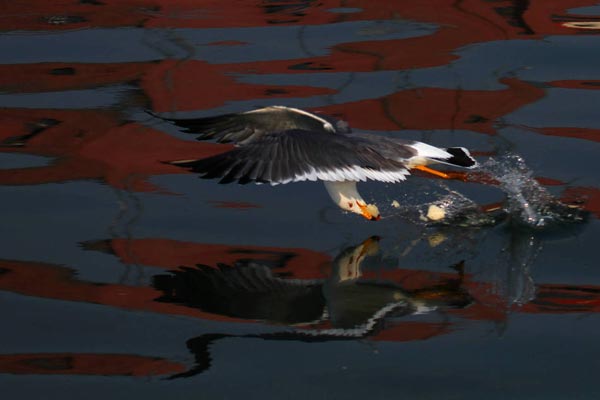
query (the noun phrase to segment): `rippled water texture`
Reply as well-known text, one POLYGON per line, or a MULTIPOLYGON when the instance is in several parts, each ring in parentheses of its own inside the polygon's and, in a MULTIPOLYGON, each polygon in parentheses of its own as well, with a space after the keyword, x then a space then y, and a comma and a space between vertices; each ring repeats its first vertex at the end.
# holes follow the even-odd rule
POLYGON ((600 51, 600 5, 591 0, 251 1, 130 0, 31 0, 0 3, 0 292, 0 392, 3 399, 308 399, 599 399, 600 271, 597 260, 600 206, 600 51), (416 171, 403 184, 360 183, 361 194, 380 208, 382 219, 373 223, 335 207, 320 182, 282 185, 218 185, 164 161, 203 158, 230 149, 229 145, 201 142, 158 117, 201 117, 248 110, 267 105, 286 105, 324 113, 348 121, 355 131, 469 148, 482 167, 447 181, 416 171))

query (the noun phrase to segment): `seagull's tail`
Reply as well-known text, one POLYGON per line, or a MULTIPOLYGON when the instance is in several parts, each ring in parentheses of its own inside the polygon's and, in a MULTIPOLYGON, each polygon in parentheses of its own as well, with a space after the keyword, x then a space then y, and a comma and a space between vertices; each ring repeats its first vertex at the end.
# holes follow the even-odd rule
POLYGON ((439 163, 446 164, 458 167, 467 168, 471 169, 477 167, 478 164, 474 158, 472 157, 467 149, 462 147, 452 147, 443 149, 443 150, 452 156, 448 158, 444 158, 432 157, 431 159, 439 163))

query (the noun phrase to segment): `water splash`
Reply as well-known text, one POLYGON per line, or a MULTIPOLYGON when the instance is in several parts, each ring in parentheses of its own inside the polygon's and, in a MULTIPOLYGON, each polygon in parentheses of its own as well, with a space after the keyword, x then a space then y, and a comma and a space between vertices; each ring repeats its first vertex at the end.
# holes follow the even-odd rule
POLYGON ((396 209, 385 213, 407 219, 417 224, 469 227, 478 227, 495 225, 506 218, 505 212, 501 207, 483 208, 474 201, 462 194, 449 188, 444 181, 436 181, 429 190, 417 191, 413 194, 406 193, 402 202, 393 201, 391 205, 396 209))
POLYGON ((545 188, 536 181, 531 170, 527 166, 522 157, 513 153, 507 153, 499 157, 491 158, 480 166, 480 171, 489 175, 505 193, 507 198, 504 208, 514 222, 532 228, 544 228, 559 223, 582 222, 585 217, 585 212, 579 207, 562 203, 557 199, 545 188))
POLYGON ((395 209, 390 213, 419 224, 468 227, 492 226, 508 219, 518 225, 533 229, 545 229, 551 226, 567 223, 583 222, 588 214, 579 206, 562 203, 551 194, 546 188, 539 184, 521 156, 513 153, 507 153, 486 161, 474 172, 469 175, 467 180, 495 185, 501 189, 506 196, 506 201, 494 205, 482 206, 460 193, 452 189, 443 181, 437 181, 426 190, 415 190, 410 194, 406 194, 402 202, 393 201, 392 205, 395 209))
POLYGON ((495 225, 506 218, 505 211, 500 207, 496 207, 488 210, 483 208, 475 202, 459 192, 450 189, 444 184, 440 183, 448 192, 432 203, 422 206, 420 212, 421 216, 421 220, 438 225, 469 227, 475 227, 495 225))

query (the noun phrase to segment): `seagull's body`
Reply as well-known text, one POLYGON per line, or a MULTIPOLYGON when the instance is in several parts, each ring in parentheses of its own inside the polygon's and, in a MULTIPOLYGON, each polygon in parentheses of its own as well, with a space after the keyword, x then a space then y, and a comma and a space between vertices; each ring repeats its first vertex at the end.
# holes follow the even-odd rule
POLYGON ((153 276, 153 287, 164 294, 156 301, 182 304, 208 312, 238 318, 260 320, 289 325, 315 325, 328 318, 334 329, 314 333, 341 336, 365 336, 390 313, 406 315, 430 312, 442 308, 463 308, 472 303, 472 297, 462 287, 462 274, 456 279, 443 280, 435 284, 411 290, 404 288, 396 282, 371 279, 363 277, 363 262, 369 257, 377 255, 380 250, 378 237, 371 237, 359 244, 343 249, 332 262, 328 276, 315 279, 301 279, 278 276, 278 267, 285 267, 285 261, 279 265, 268 265, 260 261, 251 259, 239 260, 232 265, 217 263, 216 267, 200 264, 193 267, 180 267, 168 274, 153 276))
POLYGON ((251 182, 277 184, 304 181, 323 181, 333 201, 341 208, 361 215, 370 220, 379 220, 379 212, 376 206, 367 204, 357 191, 356 182, 371 180, 393 183, 403 181, 413 168, 429 170, 425 166, 432 163, 442 163, 465 168, 472 168, 477 165, 467 150, 459 147, 443 149, 420 142, 368 134, 353 133, 345 122, 329 117, 294 108, 279 106, 271 106, 247 112, 195 119, 167 119, 190 133, 198 134, 198 140, 214 140, 220 143, 232 143, 237 146, 230 151, 204 159, 175 161, 171 163, 201 174, 201 178, 220 178, 220 183, 237 182, 243 184, 251 182))

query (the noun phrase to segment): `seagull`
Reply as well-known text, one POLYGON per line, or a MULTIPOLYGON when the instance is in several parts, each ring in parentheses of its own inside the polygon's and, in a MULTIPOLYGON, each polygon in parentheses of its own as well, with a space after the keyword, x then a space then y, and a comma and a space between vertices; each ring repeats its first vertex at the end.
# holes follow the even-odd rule
POLYGON ((409 316, 469 307, 475 300, 464 287, 463 262, 450 267, 458 272, 457 278, 447 278, 428 285, 421 283, 418 288, 408 289, 394 281, 366 278, 361 270, 369 268, 362 263, 369 257, 375 262, 370 266, 375 266, 380 249, 378 237, 373 236, 359 244, 344 248, 332 262, 327 276, 314 279, 304 279, 287 276, 277 270, 286 266, 286 261, 271 266, 259 260, 244 259, 236 261, 231 265, 219 263, 215 266, 198 264, 194 267, 180 267, 165 274, 155 275, 152 279, 152 286, 162 294, 155 301, 199 309, 207 313, 241 319, 265 322, 272 325, 267 332, 238 334, 224 333, 209 333, 187 340, 187 347, 194 355, 196 364, 187 371, 172 376, 168 379, 188 377, 201 373, 212 367, 212 358, 210 348, 218 340, 229 338, 240 338, 271 340, 291 340, 303 342, 317 342, 360 339, 376 335, 387 328, 389 320, 409 316))
POLYGON ((329 319, 333 329, 313 333, 341 336, 364 336, 391 313, 405 315, 426 313, 443 308, 464 308, 472 303, 472 297, 462 287, 463 274, 460 268, 458 279, 447 279, 432 285, 410 290, 392 281, 386 281, 363 277, 364 260, 380 254, 379 237, 373 236, 356 245, 343 249, 331 263, 331 270, 326 277, 311 279, 290 278, 278 275, 278 268, 286 267, 286 261, 274 266, 258 260, 244 259, 231 264, 217 263, 216 267, 200 264, 193 267, 182 266, 165 274, 153 276, 153 287, 163 293, 156 301, 180 304, 215 314, 237 318, 258 320, 287 325, 315 325, 329 319))
POLYGON ((220 178, 220 183, 268 183, 274 185, 305 181, 323 181, 329 195, 340 208, 374 221, 380 219, 380 213, 376 205, 367 203, 357 191, 357 183, 369 180, 391 183, 403 182, 413 168, 445 178, 451 178, 448 174, 426 167, 435 162, 463 168, 474 168, 478 165, 467 149, 461 147, 439 148, 421 142, 362 133, 353 133, 346 122, 324 115, 284 106, 269 106, 249 111, 196 119, 177 119, 158 117, 176 125, 184 132, 197 134, 197 140, 213 140, 219 143, 231 143, 235 145, 232 150, 203 159, 170 161, 169 163, 200 174, 201 178, 209 179, 220 178))

